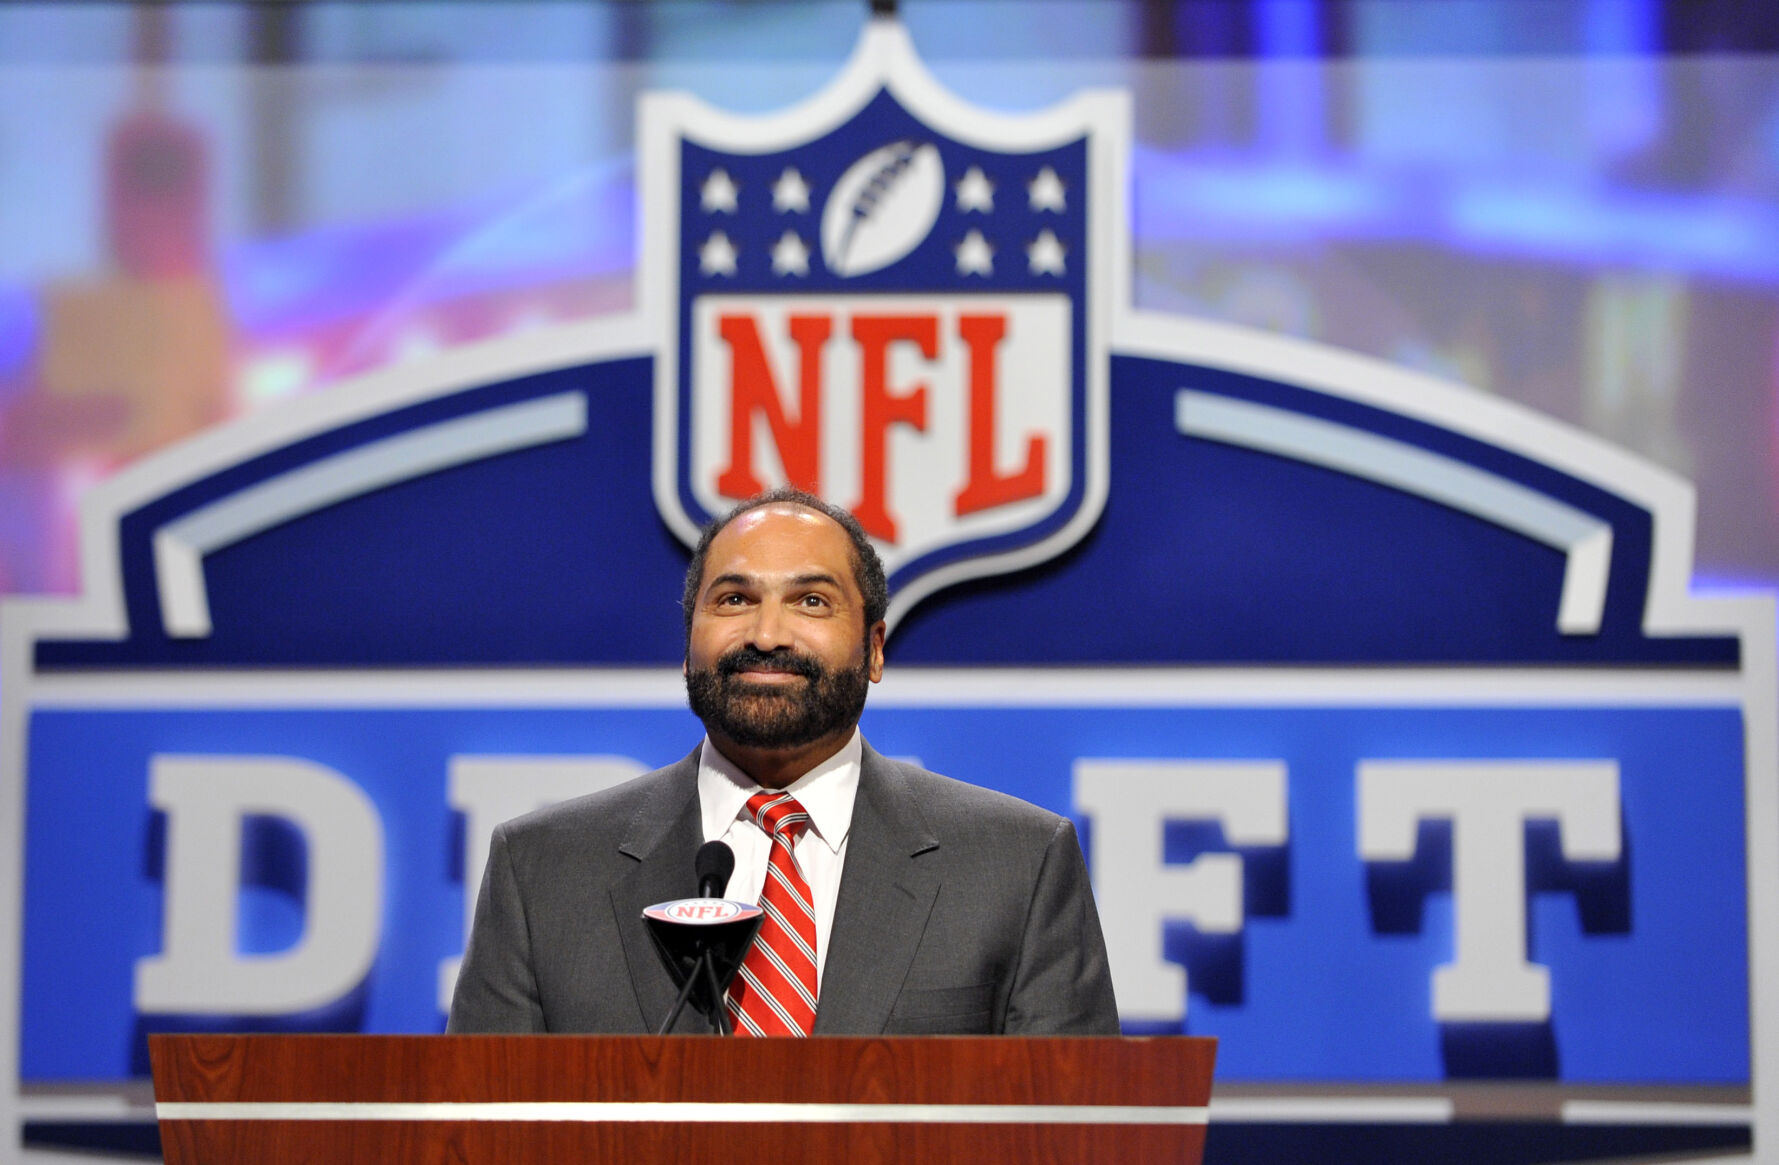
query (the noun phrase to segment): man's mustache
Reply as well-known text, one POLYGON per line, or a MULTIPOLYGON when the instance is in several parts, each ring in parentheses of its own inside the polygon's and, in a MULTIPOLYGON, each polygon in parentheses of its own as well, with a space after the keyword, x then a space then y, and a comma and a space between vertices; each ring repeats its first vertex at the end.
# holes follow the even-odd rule
POLYGON ((819 661, 786 648, 763 651, 745 644, 720 656, 716 663, 717 674, 727 678, 749 670, 769 670, 796 674, 813 682, 822 678, 823 668, 819 661))

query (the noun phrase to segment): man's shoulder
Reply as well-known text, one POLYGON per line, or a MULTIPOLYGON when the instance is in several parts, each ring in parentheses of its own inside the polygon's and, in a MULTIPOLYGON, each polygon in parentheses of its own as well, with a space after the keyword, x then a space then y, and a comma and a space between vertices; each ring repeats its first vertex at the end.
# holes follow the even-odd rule
MULTIPOLYGON (((603 789, 546 806, 512 819, 497 827, 510 843, 547 846, 560 840, 583 845, 590 835, 621 834, 642 815, 665 813, 691 792, 686 759, 603 789)), ((696 773, 695 752, 689 772, 696 773)))
POLYGON ((928 770, 910 763, 877 755, 873 761, 899 782, 931 829, 938 835, 992 833, 996 838, 1029 837, 1040 844, 1047 843, 1068 822, 1066 817, 1008 794, 928 770))

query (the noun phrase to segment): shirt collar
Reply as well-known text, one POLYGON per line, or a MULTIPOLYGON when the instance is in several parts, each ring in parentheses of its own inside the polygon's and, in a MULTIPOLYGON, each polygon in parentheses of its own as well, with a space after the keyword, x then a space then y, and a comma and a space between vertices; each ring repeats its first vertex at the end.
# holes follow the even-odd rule
MULTIPOLYGON (((856 728, 848 741, 838 752, 786 787, 809 815, 811 829, 836 854, 848 835, 858 786, 862 756, 862 736, 856 728)), ((704 839, 721 839, 733 822, 744 813, 746 802, 761 787, 742 772, 706 738, 700 750, 697 780, 704 839)))

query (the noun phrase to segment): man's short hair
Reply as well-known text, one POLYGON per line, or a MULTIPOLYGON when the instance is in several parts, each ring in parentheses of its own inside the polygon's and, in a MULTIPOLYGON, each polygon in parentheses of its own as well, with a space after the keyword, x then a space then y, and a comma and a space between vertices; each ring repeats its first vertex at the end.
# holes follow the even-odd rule
POLYGON ((846 509, 828 503, 815 495, 791 486, 781 486, 753 496, 706 524, 694 549, 686 574, 682 599, 684 623, 688 644, 709 547, 716 536, 737 518, 752 510, 775 504, 791 504, 823 514, 838 523, 847 534, 852 544, 852 566, 855 583, 863 599, 866 633, 885 618, 888 605, 888 587, 882 562, 859 521, 846 509))

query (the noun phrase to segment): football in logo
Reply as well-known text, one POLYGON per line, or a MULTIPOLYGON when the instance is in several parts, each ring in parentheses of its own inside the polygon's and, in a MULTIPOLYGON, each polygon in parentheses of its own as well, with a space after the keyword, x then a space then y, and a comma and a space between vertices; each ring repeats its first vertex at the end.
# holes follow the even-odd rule
POLYGON ((945 187, 942 161, 935 145, 900 141, 871 151, 848 168, 834 188, 822 213, 822 254, 830 270, 843 277, 861 275, 890 265, 913 251, 929 234, 943 205, 945 187))

